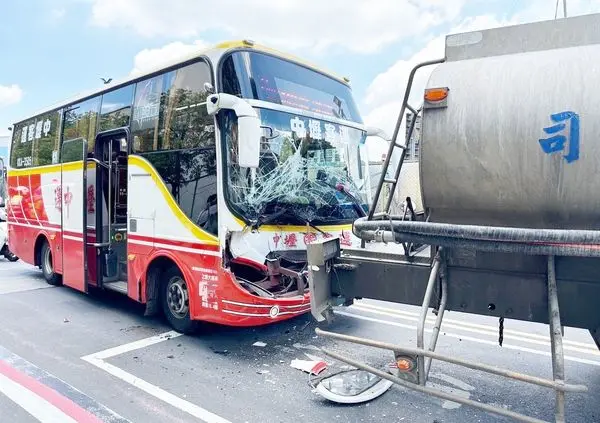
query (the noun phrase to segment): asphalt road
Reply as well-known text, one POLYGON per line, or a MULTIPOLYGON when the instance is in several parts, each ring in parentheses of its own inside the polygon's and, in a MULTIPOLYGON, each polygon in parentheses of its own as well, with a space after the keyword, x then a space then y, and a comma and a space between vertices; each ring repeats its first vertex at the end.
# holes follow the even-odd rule
MULTIPOLYGON (((484 413, 476 409, 394 387, 377 399, 361 405, 335 405, 311 392, 307 374, 290 366, 292 359, 325 358, 331 370, 344 368, 342 363, 328 358, 320 350, 321 346, 383 368, 392 356, 373 349, 316 337, 315 322, 309 314, 281 324, 253 329, 208 327, 193 337, 176 335, 161 319, 144 317, 142 307, 115 294, 84 295, 68 288, 46 286, 38 269, 19 263, 10 263, 0 260, 0 422, 69 422, 73 421, 120 422, 253 422, 439 422, 506 422, 511 420, 484 413)), ((497 345, 497 319, 448 313, 438 343, 438 351, 547 378, 551 377, 547 326, 506 320, 503 348, 497 345)), ((553 393, 549 390, 434 362, 432 368, 431 386, 478 401, 492 403, 549 421, 553 419, 553 393)), ((417 310, 411 307, 366 300, 339 311, 336 323, 324 329, 414 346, 417 310)), ((567 395, 567 422, 600 422, 600 355, 587 332, 565 328, 566 375, 569 382, 587 384, 589 393, 567 395)))

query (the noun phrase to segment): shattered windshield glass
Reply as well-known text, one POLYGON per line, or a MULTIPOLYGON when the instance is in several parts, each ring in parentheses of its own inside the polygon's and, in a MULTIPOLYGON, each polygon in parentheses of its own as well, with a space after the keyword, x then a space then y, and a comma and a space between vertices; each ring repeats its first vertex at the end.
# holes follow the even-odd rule
POLYGON ((249 222, 291 224, 331 224, 348 223, 365 214, 367 209, 366 174, 361 156, 361 148, 366 136, 364 131, 336 123, 280 111, 257 109, 263 128, 259 169, 241 168, 237 163, 237 128, 235 114, 225 112, 223 121, 227 163, 226 170, 226 195, 229 203, 237 214, 249 222))

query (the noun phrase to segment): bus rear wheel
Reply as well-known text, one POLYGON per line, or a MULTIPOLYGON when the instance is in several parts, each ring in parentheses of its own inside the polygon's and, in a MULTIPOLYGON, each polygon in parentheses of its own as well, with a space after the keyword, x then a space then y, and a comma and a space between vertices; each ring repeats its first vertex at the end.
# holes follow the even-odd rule
POLYGON ((163 312, 170 325, 177 331, 186 334, 192 334, 197 328, 197 322, 192 321, 190 317, 190 296, 186 281, 179 269, 174 266, 172 266, 163 273, 161 287, 161 299, 163 312))
POLYGON ((40 267, 42 271, 44 277, 47 283, 54 286, 57 286, 61 284, 61 279, 60 275, 55 272, 53 265, 52 252, 50 246, 47 241, 44 241, 41 248, 40 253, 40 267))

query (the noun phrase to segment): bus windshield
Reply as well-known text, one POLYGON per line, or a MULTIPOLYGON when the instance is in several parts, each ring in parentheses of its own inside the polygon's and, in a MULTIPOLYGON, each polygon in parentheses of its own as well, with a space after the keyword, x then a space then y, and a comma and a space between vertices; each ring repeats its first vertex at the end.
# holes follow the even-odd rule
POLYGON ((222 127, 227 163, 225 170, 226 183, 225 193, 230 208, 248 222, 282 224, 336 224, 349 223, 363 215, 368 206, 365 164, 366 158, 361 158, 361 146, 366 138, 365 131, 343 124, 343 120, 363 124, 349 87, 342 82, 298 64, 263 53, 251 51, 237 51, 226 57, 221 66, 222 90, 226 93, 253 100, 260 100, 274 105, 257 108, 264 132, 261 144, 261 156, 258 170, 242 168, 237 165, 236 126, 235 115, 229 112, 223 113, 222 127))
POLYGON ((246 221, 287 224, 337 224, 350 222, 363 215, 367 208, 366 185, 366 173, 363 167, 364 161, 361 157, 361 146, 366 136, 364 131, 336 123, 286 112, 267 109, 257 109, 264 129, 261 145, 261 155, 258 169, 241 168, 237 163, 236 137, 237 133, 235 115, 229 112, 224 114, 223 132, 225 140, 227 162, 226 171, 226 195, 229 203, 246 221))
POLYGON ((223 92, 245 98, 264 101, 354 122, 363 123, 349 87, 343 83, 318 72, 288 61, 259 52, 238 51, 231 54, 224 59, 221 69, 221 78, 223 92))

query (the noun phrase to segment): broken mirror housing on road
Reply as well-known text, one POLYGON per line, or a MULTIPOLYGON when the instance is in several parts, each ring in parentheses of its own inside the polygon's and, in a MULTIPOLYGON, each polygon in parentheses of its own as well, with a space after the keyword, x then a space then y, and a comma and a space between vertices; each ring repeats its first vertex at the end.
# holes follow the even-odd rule
POLYGON ((316 392, 328 400, 339 403, 350 404, 355 404, 369 401, 380 396, 388 390, 393 383, 366 371, 358 369, 353 369, 336 373, 322 378, 315 388, 316 392))

